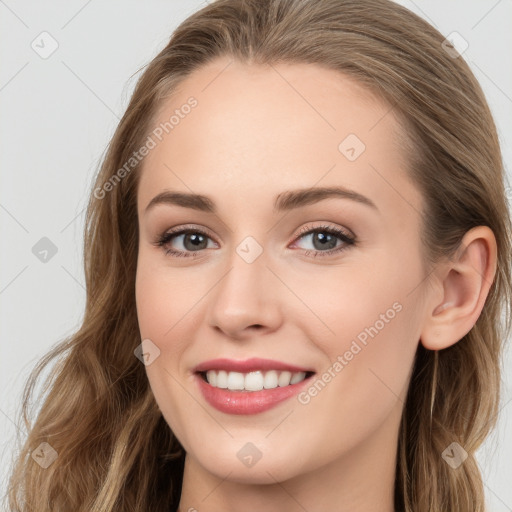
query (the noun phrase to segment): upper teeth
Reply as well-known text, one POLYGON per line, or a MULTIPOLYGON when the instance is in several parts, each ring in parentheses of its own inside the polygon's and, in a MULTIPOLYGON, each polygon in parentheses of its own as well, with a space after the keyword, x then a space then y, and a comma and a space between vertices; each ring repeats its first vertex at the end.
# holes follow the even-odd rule
POLYGON ((270 389, 287 386, 291 384, 295 384, 305 379, 306 373, 302 372, 276 371, 272 370, 264 373, 261 371, 255 371, 247 373, 231 372, 212 370, 206 371, 206 376, 209 384, 215 387, 233 390, 237 390, 258 391, 264 389, 270 389))

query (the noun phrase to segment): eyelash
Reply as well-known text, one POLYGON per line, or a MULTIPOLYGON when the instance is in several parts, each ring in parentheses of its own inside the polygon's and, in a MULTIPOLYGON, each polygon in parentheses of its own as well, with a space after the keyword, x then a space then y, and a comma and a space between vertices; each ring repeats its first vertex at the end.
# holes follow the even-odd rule
MULTIPOLYGON (((325 251, 311 250, 305 250, 306 254, 313 252, 316 258, 319 254, 322 257, 329 256, 336 253, 339 253, 351 246, 356 245, 356 239, 338 228, 331 226, 320 226, 313 228, 305 227, 301 229, 296 239, 297 240, 310 234, 319 232, 338 236, 345 244, 325 251)), ((175 237, 184 234, 199 234, 208 238, 212 238, 204 231, 197 228, 192 229, 182 228, 175 230, 167 231, 158 237, 154 245, 161 247, 164 251, 165 255, 170 255, 173 257, 195 257, 203 250, 193 251, 182 251, 171 249, 164 247, 175 237)))

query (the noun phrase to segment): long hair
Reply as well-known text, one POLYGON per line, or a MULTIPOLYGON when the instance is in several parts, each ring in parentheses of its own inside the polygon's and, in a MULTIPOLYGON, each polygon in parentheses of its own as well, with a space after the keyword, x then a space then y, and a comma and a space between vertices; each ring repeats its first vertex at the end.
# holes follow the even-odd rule
POLYGON ((410 512, 485 511, 483 481, 474 455, 496 423, 499 404, 503 344, 511 329, 511 221, 504 189, 504 170, 495 124, 482 90, 465 61, 447 49, 444 36, 417 15, 389 0, 217 0, 194 13, 176 29, 166 47, 149 63, 139 79, 128 106, 105 152, 88 205, 84 234, 84 268, 87 292, 84 319, 77 332, 54 347, 35 367, 25 386, 22 409, 27 436, 19 445, 9 484, 8 498, 11 511, 174 511, 180 499, 185 451, 161 415, 150 388, 143 364, 133 353, 141 342, 135 304, 135 278, 138 246, 137 187, 142 161, 126 166, 152 130, 160 105, 188 75, 213 59, 224 56, 249 64, 314 63, 353 77, 393 109, 407 135, 402 149, 409 162, 408 173, 426 201, 421 220, 423 255, 431 270, 442 257, 452 257, 467 230, 480 225, 490 226, 497 240, 497 272, 479 319, 467 335, 457 343, 441 351, 428 351, 419 344, 399 430, 394 510, 410 512), (455 472, 441 456, 444 450, 455 440, 469 455, 455 472), (46 380, 36 417, 32 418, 29 406, 37 379, 53 360, 55 364, 46 380), (58 455, 47 468, 36 462, 35 449, 48 450, 49 445, 58 455))

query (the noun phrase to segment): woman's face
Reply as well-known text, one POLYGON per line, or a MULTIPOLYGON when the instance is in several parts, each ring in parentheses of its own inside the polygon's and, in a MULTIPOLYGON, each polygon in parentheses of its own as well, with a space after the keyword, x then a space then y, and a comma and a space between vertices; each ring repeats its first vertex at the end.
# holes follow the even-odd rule
POLYGON ((401 412, 422 327, 424 270, 421 262, 420 227, 421 195, 408 179, 404 150, 396 137, 399 128, 389 106, 377 100, 348 77, 314 65, 251 66, 219 58, 191 75, 162 107, 149 139, 138 191, 140 240, 136 284, 137 314, 147 359, 146 371, 157 402, 167 422, 199 469, 219 477, 241 482, 266 483, 288 479, 365 452, 369 455, 394 457, 401 412), (254 358, 266 359, 246 366, 236 364, 254 358), (172 230, 175 234, 159 246, 157 241, 172 230), (198 366, 209 374, 211 385, 196 370, 198 366), (313 192, 333 188, 339 193, 313 192))

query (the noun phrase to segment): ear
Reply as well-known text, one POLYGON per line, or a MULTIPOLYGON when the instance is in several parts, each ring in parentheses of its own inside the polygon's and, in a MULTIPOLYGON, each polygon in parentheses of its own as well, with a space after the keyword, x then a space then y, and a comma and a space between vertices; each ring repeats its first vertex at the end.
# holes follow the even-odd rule
POLYGON ((468 333, 475 324, 483 308, 496 272, 497 245, 495 237, 491 229, 486 226, 477 226, 466 233, 454 258, 440 264, 433 276, 435 284, 433 290, 426 303, 426 316, 420 338, 421 342, 425 348, 432 350, 440 350, 448 347, 456 343, 468 333))

